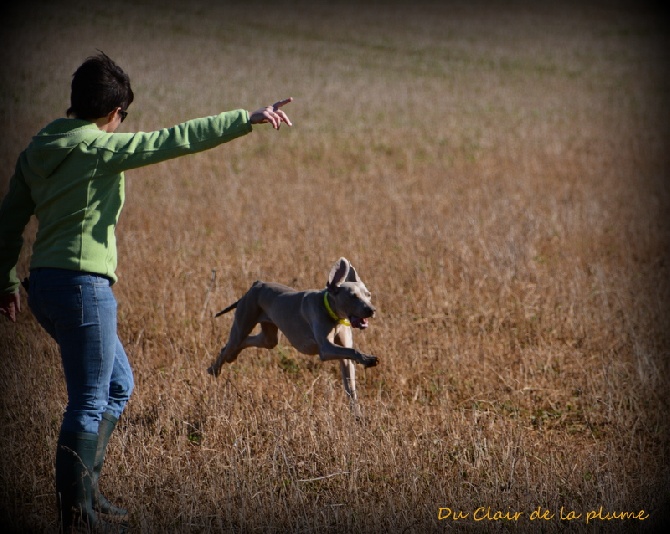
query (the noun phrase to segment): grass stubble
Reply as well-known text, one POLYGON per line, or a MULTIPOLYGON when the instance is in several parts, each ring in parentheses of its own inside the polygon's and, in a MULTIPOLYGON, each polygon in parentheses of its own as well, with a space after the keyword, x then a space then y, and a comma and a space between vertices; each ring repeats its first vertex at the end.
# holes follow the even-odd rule
MULTIPOLYGON (((4 65, 0 118, 5 132, 1 154, 5 186, 19 151, 42 125, 67 107, 69 77, 81 60, 99 47, 122 64, 130 75, 137 96, 126 129, 152 130, 196 116, 293 95, 292 129, 262 130, 210 152, 127 173, 127 200, 119 227, 119 331, 134 368, 137 387, 112 440, 101 485, 108 497, 130 507, 132 528, 142 532, 226 532, 631 531, 658 526, 667 515, 668 497, 668 209, 667 53, 659 20, 638 6, 511 4, 504 9, 483 3, 354 8, 346 4, 230 5, 143 2, 43 5, 28 18, 31 2, 13 8, 4 65), (257 279, 279 281, 302 289, 323 287, 330 264, 342 254, 350 259, 372 291, 379 311, 369 330, 355 337, 360 349, 380 356, 380 367, 359 372, 359 391, 366 419, 359 425, 349 413, 336 366, 298 353, 282 339, 274 352, 247 350, 215 380, 204 371, 226 340, 232 316, 213 320, 213 313, 236 299, 257 279), (605 519, 607 513, 642 511, 649 519, 605 519), (602 513, 586 523, 589 510, 602 513), (571 511, 582 517, 560 521, 571 511)), ((53 455, 66 396, 56 347, 25 309, 18 325, 0 324, 2 522, 12 531, 48 531, 54 528, 53 455)), ((36 229, 33 223, 25 234, 28 246, 36 229)), ((25 274, 29 255, 25 249, 20 265, 25 274)))

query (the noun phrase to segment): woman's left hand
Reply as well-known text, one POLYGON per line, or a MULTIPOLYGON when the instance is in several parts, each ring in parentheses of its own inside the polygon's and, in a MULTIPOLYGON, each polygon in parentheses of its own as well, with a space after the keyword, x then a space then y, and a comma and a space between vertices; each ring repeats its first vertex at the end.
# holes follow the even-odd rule
POLYGON ((16 322, 16 314, 21 311, 20 299, 20 295, 18 291, 12 293, 8 293, 0 294, 0 314, 9 318, 12 322, 16 322))
POLYGON ((274 129, 279 129, 282 122, 287 124, 289 126, 293 126, 287 115, 280 108, 289 103, 294 99, 290 96, 289 98, 279 101, 272 105, 257 110, 250 114, 250 121, 252 124, 271 123, 274 129))

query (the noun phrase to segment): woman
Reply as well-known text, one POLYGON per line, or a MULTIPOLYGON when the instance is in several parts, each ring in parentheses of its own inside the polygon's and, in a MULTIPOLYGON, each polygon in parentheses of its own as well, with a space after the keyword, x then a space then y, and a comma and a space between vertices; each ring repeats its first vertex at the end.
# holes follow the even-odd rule
POLYGON ((103 53, 90 57, 74 72, 67 118, 56 119, 37 134, 19 157, 8 192, 0 208, 0 313, 14 322, 20 309, 19 282, 16 271, 24 227, 34 213, 39 223, 30 263, 29 305, 38 321, 59 345, 69 399, 61 425, 56 454, 56 488, 59 517, 63 531, 81 527, 97 529, 104 526, 95 511, 124 520, 128 512, 111 504, 100 493, 97 485, 109 438, 133 390, 133 377, 128 359, 117 334, 117 305, 111 287, 116 281, 117 258, 115 229, 124 200, 124 171, 212 148, 253 131, 252 124, 269 123, 276 129, 292 123, 280 108, 293 100, 289 98, 250 113, 245 110, 232 111, 148 133, 114 133, 127 116, 134 97, 127 74, 103 53))

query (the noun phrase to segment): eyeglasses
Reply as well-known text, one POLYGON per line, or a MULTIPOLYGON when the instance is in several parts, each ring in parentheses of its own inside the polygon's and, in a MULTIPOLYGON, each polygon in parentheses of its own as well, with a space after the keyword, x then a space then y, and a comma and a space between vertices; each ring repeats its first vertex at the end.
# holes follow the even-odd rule
POLYGON ((119 113, 121 122, 123 122, 126 118, 128 116, 128 112, 123 110, 119 110, 118 113, 119 113))

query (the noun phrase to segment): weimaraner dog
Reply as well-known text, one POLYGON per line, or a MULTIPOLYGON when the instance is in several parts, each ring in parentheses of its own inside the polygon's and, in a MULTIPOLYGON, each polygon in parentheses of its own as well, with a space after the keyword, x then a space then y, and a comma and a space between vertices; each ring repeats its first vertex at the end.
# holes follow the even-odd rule
POLYGON ((217 317, 230 311, 236 309, 228 341, 221 351, 215 363, 208 369, 208 373, 218 376, 223 364, 233 362, 241 351, 249 347, 272 349, 278 344, 278 329, 282 332, 291 344, 301 353, 311 355, 318 354, 322 361, 339 360, 344 387, 355 414, 359 416, 355 383, 355 362, 367 368, 377 365, 378 357, 359 352, 353 348, 353 328, 364 329, 368 327, 368 318, 374 317, 376 309, 371 303, 371 294, 347 259, 342 256, 331 268, 326 288, 322 290, 297 291, 282 284, 257 281, 238 301, 216 314, 217 317), (261 330, 257 335, 251 335, 252 330, 260 322, 261 330))

